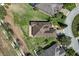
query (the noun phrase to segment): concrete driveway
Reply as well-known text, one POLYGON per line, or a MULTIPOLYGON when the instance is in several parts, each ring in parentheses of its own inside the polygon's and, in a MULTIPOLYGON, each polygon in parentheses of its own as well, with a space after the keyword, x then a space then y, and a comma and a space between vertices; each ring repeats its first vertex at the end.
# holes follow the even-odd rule
POLYGON ((74 19, 74 18, 78 13, 79 15, 79 7, 74 8, 71 12, 70 12, 65 21, 65 25, 66 24, 69 26, 65 28, 64 31, 65 35, 72 37, 71 41, 71 45, 69 46, 72 46, 75 51, 79 53, 79 45, 78 41, 74 36, 72 32, 72 23, 74 19))

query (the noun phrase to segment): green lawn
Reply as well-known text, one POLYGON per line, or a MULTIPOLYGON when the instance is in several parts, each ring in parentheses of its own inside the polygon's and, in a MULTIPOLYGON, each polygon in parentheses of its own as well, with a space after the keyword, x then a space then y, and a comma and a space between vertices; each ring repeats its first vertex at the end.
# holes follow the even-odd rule
POLYGON ((33 10, 32 6, 28 5, 30 4, 24 4, 26 5, 25 10, 25 14, 19 15, 19 13, 14 13, 15 19, 16 19, 15 22, 18 22, 22 25, 24 25, 28 24, 30 20, 46 20, 49 16, 40 12, 37 10, 33 10), (17 15, 18 15, 18 16, 17 17, 17 15), (20 22, 21 22, 22 23, 20 23, 20 22))
POLYGON ((64 8, 65 8, 71 11, 73 9, 76 7, 75 3, 64 3, 64 8))
POLYGON ((79 35, 79 13, 74 19, 73 23, 72 24, 72 30, 75 37, 78 37, 79 35))
POLYGON ((30 39, 32 44, 36 47, 34 48, 38 48, 38 46, 43 47, 44 47, 49 44, 53 41, 55 41, 55 38, 51 37, 49 38, 42 37, 38 38, 32 38, 30 39))

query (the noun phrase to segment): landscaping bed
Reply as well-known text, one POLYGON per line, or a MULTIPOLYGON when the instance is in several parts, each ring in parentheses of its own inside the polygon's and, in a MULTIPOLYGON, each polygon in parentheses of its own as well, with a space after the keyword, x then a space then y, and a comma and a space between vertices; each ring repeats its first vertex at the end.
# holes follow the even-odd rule
POLYGON ((79 13, 74 19, 73 23, 72 24, 72 30, 75 37, 78 37, 79 35, 79 13))

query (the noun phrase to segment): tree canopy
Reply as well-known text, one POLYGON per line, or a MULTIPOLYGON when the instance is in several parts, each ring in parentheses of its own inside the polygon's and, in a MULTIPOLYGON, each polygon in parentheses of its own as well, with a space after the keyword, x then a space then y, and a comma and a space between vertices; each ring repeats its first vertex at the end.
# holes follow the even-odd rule
POLYGON ((0 19, 4 19, 4 16, 7 14, 5 8, 4 7, 0 5, 0 19))

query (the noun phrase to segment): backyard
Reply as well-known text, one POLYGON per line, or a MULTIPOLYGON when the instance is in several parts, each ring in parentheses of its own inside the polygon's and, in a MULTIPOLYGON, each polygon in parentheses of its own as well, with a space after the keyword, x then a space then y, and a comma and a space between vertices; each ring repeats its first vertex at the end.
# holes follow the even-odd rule
POLYGON ((21 27, 22 30, 24 34, 24 38, 26 43, 28 46, 30 52, 33 53, 35 52, 33 51, 39 47, 39 46, 44 47, 44 46, 49 44, 56 39, 52 38, 47 38, 41 37, 37 38, 33 37, 29 37, 29 21, 32 20, 47 20, 49 16, 44 14, 37 10, 33 10, 33 8, 28 4, 24 4, 26 5, 25 9, 25 13, 21 15, 18 13, 13 12, 14 18, 14 22, 21 27))
MULTIPOLYGON (((54 37, 47 38, 45 37, 29 37, 29 21, 32 20, 40 20, 38 21, 43 20, 49 20, 49 17, 51 16, 49 16, 45 14, 44 14, 38 10, 34 10, 33 7, 28 4, 24 4, 24 5, 20 7, 25 9, 24 10, 25 12, 21 14, 18 13, 20 12, 15 13, 17 12, 13 12, 14 19, 15 25, 16 23, 19 27, 20 26, 21 29, 24 35, 24 39, 28 47, 30 52, 34 55, 34 50, 38 49, 40 47, 45 47, 45 46, 50 44, 51 42, 56 41, 56 38, 54 37), (24 6, 25 7, 23 7, 23 6, 24 6)), ((55 17, 53 15, 50 22, 51 22, 53 25, 54 21, 56 26, 58 22, 60 21, 61 22, 63 23, 65 19, 65 15, 64 17, 62 13, 57 14, 55 17), (57 18, 56 19, 56 17, 57 17, 57 18), (62 19, 61 20, 61 18, 62 18, 62 19), (59 21, 58 21, 58 20, 59 20, 59 21)), ((18 3, 18 5, 19 5, 19 4, 18 3)), ((16 4, 16 6, 17 6, 17 5, 16 4)), ((15 8, 16 8, 16 7, 15 6, 15 8)), ((19 11, 19 10, 18 9, 18 11, 19 11)))

